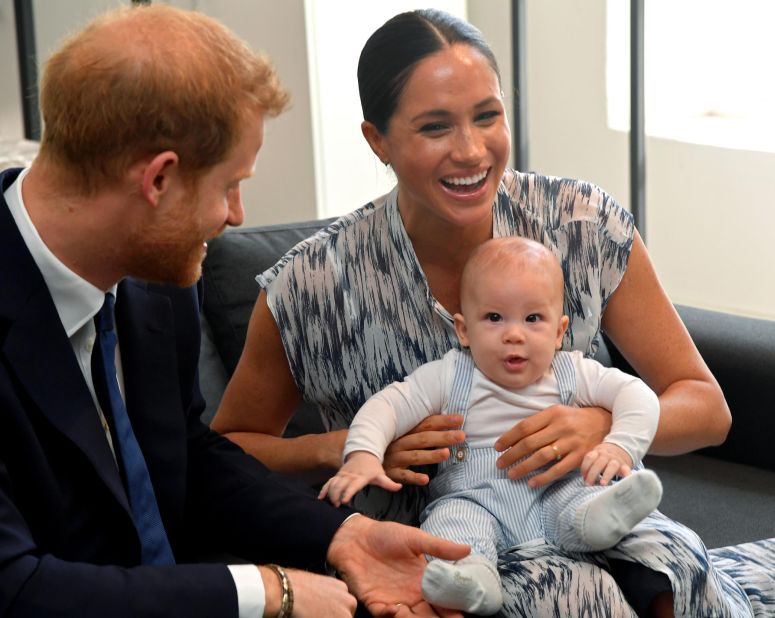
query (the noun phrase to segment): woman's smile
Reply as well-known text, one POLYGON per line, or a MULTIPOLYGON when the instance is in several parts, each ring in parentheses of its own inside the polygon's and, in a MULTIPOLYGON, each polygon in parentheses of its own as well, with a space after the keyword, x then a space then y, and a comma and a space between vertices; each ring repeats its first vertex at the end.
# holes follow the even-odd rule
POLYGON ((489 170, 483 170, 483 171, 470 176, 457 177, 453 176, 442 178, 441 181, 444 185, 454 190, 469 190, 473 187, 482 185, 487 175, 489 170))

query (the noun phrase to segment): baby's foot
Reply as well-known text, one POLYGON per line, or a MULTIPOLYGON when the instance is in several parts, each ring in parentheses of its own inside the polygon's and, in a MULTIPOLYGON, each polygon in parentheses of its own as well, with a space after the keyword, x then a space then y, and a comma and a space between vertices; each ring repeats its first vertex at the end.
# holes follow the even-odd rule
POLYGON ((426 601, 439 607, 455 609, 478 615, 490 615, 495 613, 502 607, 502 596, 500 579, 495 566, 482 556, 474 555, 453 563, 433 559, 426 567, 422 581, 422 593, 426 601))
POLYGON ((602 491, 580 508, 576 516, 576 529, 582 541, 589 545, 592 550, 600 550, 612 547, 631 531, 635 525, 657 508, 662 496, 662 486, 656 474, 649 470, 636 471, 602 491))

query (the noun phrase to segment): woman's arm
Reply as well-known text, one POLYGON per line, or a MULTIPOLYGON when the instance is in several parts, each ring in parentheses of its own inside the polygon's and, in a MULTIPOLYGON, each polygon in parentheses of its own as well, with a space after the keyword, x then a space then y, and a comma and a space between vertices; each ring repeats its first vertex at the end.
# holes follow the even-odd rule
POLYGON ((244 349, 212 423, 212 428, 223 434, 272 469, 284 472, 303 473, 312 480, 324 480, 340 467, 343 447, 347 432, 343 430, 320 434, 310 434, 294 438, 281 438, 282 434, 301 398, 291 373, 277 326, 267 304, 266 294, 262 291, 255 305, 249 325, 244 349))
POLYGON ((618 349, 639 375, 660 397, 660 418, 656 436, 649 452, 657 454, 676 454, 723 442, 731 426, 731 415, 720 387, 700 355, 675 309, 661 286, 642 240, 636 232, 628 265, 620 285, 611 297, 603 317, 603 329, 618 349))

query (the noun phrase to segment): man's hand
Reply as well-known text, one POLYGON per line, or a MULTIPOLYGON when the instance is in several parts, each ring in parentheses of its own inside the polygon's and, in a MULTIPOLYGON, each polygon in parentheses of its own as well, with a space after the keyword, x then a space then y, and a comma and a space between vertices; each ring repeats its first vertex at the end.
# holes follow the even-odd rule
POLYGON ((470 553, 470 547, 432 536, 416 528, 389 522, 379 522, 359 515, 351 518, 342 525, 333 538, 328 551, 328 562, 335 567, 352 592, 374 616, 441 616, 445 618, 458 618, 462 616, 460 612, 432 607, 423 600, 421 593, 421 579, 426 565, 425 554, 448 560, 459 560, 470 553))
MULTIPOLYGON (((357 606, 357 600, 348 591, 345 583, 334 578, 294 569, 285 569, 293 594, 293 617, 298 618, 317 618, 322 616, 334 618, 348 618, 352 617, 357 606)), ((279 579, 276 573, 267 567, 258 567, 264 583, 266 597, 264 616, 276 616, 280 610, 281 588, 279 579)))
POLYGON ((464 441, 466 436, 460 428, 464 420, 463 415, 435 414, 426 418, 406 434, 391 443, 386 450, 383 466, 388 477, 397 483, 419 485, 426 485, 429 481, 428 475, 410 470, 410 466, 437 464, 447 459, 450 455, 449 447, 464 441))
POLYGON ((503 469, 520 462, 508 471, 509 478, 516 480, 548 464, 554 464, 546 470, 530 478, 527 484, 534 488, 553 482, 570 471, 580 467, 583 457, 600 443, 609 432, 612 420, 610 413, 602 408, 579 408, 562 405, 554 405, 523 420, 507 431, 495 442, 495 449, 504 453, 497 460, 497 467, 503 469))
POLYGON ((614 476, 626 477, 631 473, 632 459, 621 447, 606 442, 600 444, 585 455, 581 467, 581 474, 587 485, 593 485, 598 484, 607 485, 614 476))
POLYGON ((356 451, 349 455, 346 462, 335 475, 324 484, 319 494, 319 500, 327 497, 336 506, 349 503, 355 494, 368 484, 372 484, 390 491, 397 491, 401 489, 401 485, 393 481, 386 475, 381 463, 377 457, 367 451, 356 451))

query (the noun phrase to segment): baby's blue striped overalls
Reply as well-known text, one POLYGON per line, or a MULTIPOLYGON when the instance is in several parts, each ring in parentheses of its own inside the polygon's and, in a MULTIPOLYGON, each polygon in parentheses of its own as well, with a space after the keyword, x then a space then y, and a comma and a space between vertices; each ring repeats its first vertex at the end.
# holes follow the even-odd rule
MULTIPOLYGON (((605 488, 586 486, 577 470, 547 486, 534 489, 527 485, 527 478, 539 473, 539 470, 518 481, 509 480, 506 469, 498 469, 495 463, 500 454, 493 448, 472 448, 464 443, 452 449, 452 457, 440 464, 437 476, 430 483, 431 502, 421 515, 422 528, 435 535, 470 544, 474 552, 482 554, 495 563, 499 554, 514 546, 539 538, 547 540, 570 551, 586 551, 590 549, 577 538, 572 525, 578 506, 605 488)), ((469 398, 475 366, 470 353, 466 350, 459 355, 454 374, 450 403, 445 413, 461 413, 467 419, 469 398)), ((576 391, 576 370, 568 353, 557 351, 552 366, 559 387, 558 402, 570 406, 576 391)))

